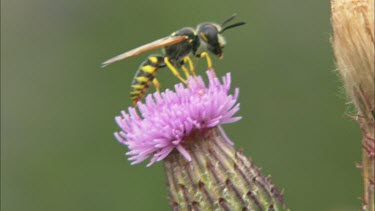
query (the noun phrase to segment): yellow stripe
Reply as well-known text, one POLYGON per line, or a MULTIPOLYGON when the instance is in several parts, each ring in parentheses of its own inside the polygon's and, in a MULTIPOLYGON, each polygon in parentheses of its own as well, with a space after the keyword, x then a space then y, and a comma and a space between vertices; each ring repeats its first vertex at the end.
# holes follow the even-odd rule
POLYGON ((132 94, 131 99, 134 99, 139 98, 140 95, 133 95, 132 94))
POLYGON ((157 57, 149 57, 149 60, 153 63, 157 63, 158 61, 157 57))
POLYGON ((141 69, 143 71, 147 73, 148 73, 152 74, 155 70, 156 68, 152 66, 148 65, 144 66, 142 66, 141 69))
POLYGON ((149 78, 141 76, 140 77, 136 77, 135 80, 138 82, 148 82, 149 80, 149 78))
POLYGON ((134 96, 132 97, 131 98, 132 102, 133 101, 137 100, 138 102, 139 96, 134 96))
POLYGON ((202 37, 207 43, 208 39, 203 32, 200 32, 201 37, 202 37))
POLYGON ((138 95, 142 92, 139 90, 138 91, 134 91, 130 92, 130 95, 138 95))
POLYGON ((138 84, 133 84, 135 85, 131 85, 132 88, 137 89, 142 89, 146 86, 138 84))

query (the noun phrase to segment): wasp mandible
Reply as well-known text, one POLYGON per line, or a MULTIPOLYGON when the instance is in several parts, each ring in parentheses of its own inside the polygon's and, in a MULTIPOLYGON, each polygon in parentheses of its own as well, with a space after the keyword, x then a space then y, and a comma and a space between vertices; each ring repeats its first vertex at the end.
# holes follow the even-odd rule
POLYGON ((197 26, 196 30, 190 27, 185 27, 173 33, 169 36, 162 38, 116 56, 102 63, 102 67, 104 67, 115 62, 155 49, 164 47, 164 55, 150 55, 140 66, 136 73, 132 82, 130 95, 133 104, 136 104, 146 93, 152 82, 158 91, 160 86, 159 82, 155 77, 158 69, 167 66, 178 79, 187 84, 186 80, 182 77, 177 69, 178 68, 182 69, 187 77, 191 74, 195 75, 193 64, 189 56, 191 54, 198 58, 206 58, 208 67, 210 70, 212 67, 212 63, 210 57, 207 52, 198 53, 198 49, 202 44, 206 46, 207 50, 222 59, 223 55, 222 50, 226 43, 222 34, 225 30, 245 24, 243 21, 228 25, 227 24, 237 16, 234 14, 220 24, 214 23, 202 23, 197 26), (189 70, 184 66, 185 62, 189 64, 189 70))

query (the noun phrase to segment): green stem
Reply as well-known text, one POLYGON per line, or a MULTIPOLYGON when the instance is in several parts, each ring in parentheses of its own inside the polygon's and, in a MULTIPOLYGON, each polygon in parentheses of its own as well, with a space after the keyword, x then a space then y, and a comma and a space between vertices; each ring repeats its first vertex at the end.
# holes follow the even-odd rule
POLYGON ((221 128, 214 128, 204 131, 196 131, 186 139, 187 144, 183 146, 188 151, 191 156, 191 162, 188 162, 176 149, 165 159, 164 164, 166 174, 170 205, 173 210, 276 210, 286 210, 282 195, 268 177, 263 176, 258 167, 256 166, 240 152, 235 150, 221 128))

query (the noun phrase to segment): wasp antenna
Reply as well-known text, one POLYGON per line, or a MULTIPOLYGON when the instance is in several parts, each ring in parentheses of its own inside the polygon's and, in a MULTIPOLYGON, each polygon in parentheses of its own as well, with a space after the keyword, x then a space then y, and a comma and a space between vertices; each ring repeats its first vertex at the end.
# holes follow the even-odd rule
POLYGON ((243 25, 246 23, 242 21, 237 23, 236 23, 223 28, 219 33, 223 33, 225 30, 239 26, 243 25))
POLYGON ((237 15, 235 12, 231 17, 227 18, 226 20, 222 22, 221 26, 223 26, 234 19, 237 15))

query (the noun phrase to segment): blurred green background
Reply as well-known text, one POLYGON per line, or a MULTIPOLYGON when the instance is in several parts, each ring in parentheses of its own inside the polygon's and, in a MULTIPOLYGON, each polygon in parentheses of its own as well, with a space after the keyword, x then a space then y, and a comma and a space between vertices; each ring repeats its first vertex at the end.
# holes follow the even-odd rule
MULTIPOLYGON (((242 148, 266 174, 271 174, 274 182, 280 189, 284 189, 287 206, 293 210, 358 210, 360 206, 361 186, 360 172, 355 168, 355 163, 360 161, 360 134, 357 124, 347 118, 345 114, 349 113, 339 79, 336 75, 329 39, 331 32, 329 19, 330 6, 328 1, 303 1, 295 0, 273 1, 147 1, 31 0, 3 0, 1 8, 1 211, 30 210, 169 210, 162 163, 146 168, 146 162, 132 167, 123 154, 128 150, 114 139, 113 132, 118 130, 113 118, 121 111, 131 105, 128 95, 130 83, 139 64, 146 58, 146 54, 109 66, 104 70, 99 67, 101 62, 117 54, 167 35, 183 26, 194 26, 205 21, 222 21, 234 13, 238 14, 238 20, 245 20, 248 25, 224 32, 228 43, 223 60, 213 59, 218 76, 232 71, 233 86, 240 87, 241 122, 225 126, 226 131, 238 148, 242 148)), ((159 72, 159 80, 164 88, 178 82, 166 68, 159 72)), ((199 72, 203 74, 206 62, 199 62, 199 72)))

